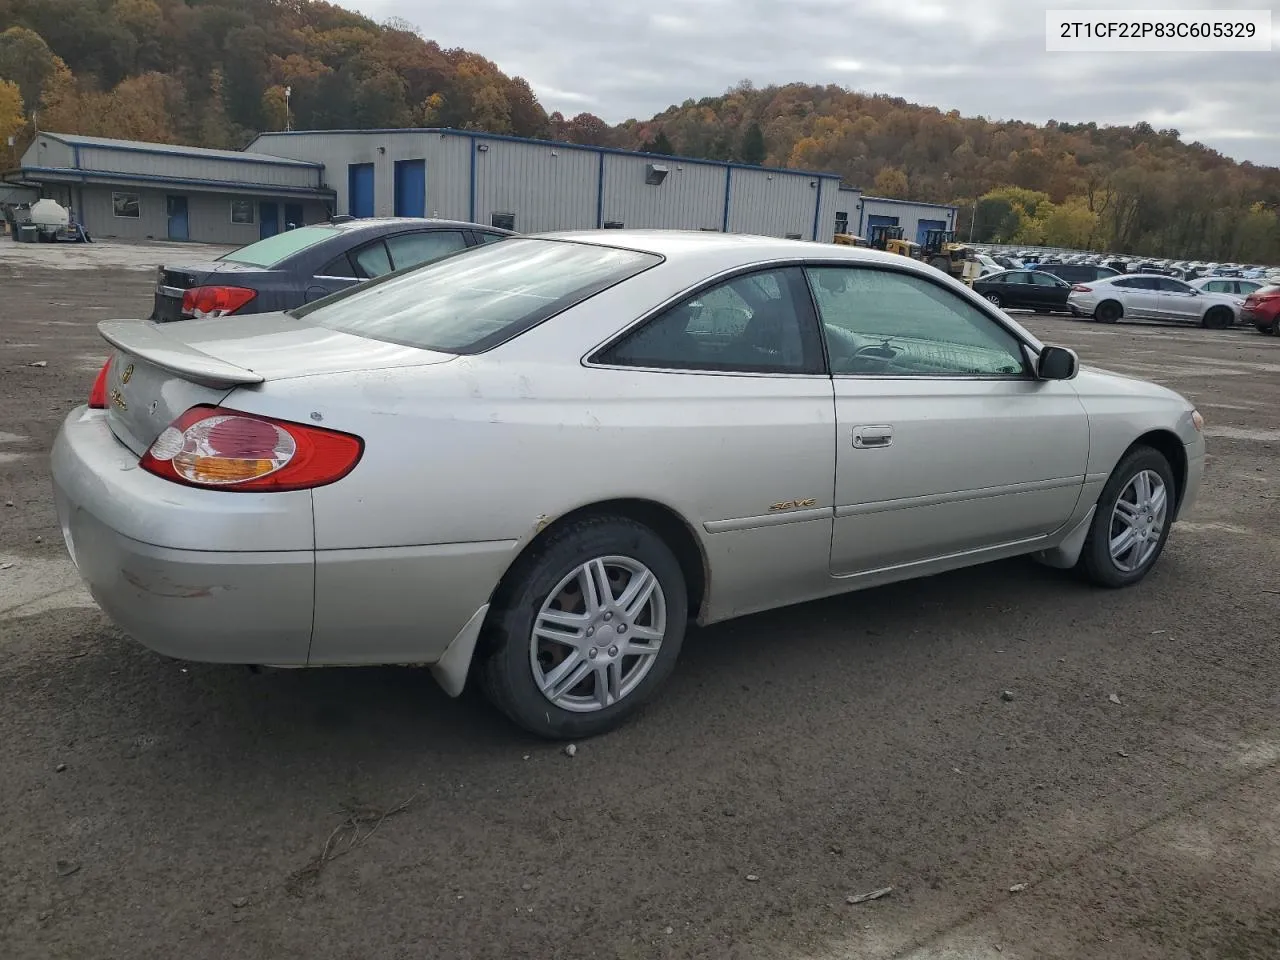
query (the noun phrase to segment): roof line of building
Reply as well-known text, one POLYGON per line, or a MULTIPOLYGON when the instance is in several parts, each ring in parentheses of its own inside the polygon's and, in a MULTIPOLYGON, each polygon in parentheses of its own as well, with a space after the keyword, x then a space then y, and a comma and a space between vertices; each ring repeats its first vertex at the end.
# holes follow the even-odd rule
MULTIPOLYGON (((204 186, 250 194, 288 194, 332 198, 336 194, 331 188, 260 184, 247 184, 243 182, 132 173, 61 167, 25 166, 16 170, 24 178, 31 174, 61 177, 71 181, 87 182, 91 180, 105 182, 121 181, 194 186, 204 186)), ((15 171, 5 173, 6 179, 15 171)))
POLYGON ((954 205, 941 204, 921 201, 906 200, 865 195, 861 196, 863 201, 871 201, 885 203, 927 207, 949 210, 954 210, 958 208, 954 205))
POLYGON ((168 156, 181 156, 183 150, 196 151, 186 155, 206 159, 213 159, 252 164, 324 169, 321 163, 232 151, 204 152, 204 148, 191 147, 187 145, 140 145, 101 142, 101 138, 95 138, 96 142, 83 141, 75 136, 40 130, 40 136, 49 138, 72 148, 78 158, 78 151, 82 149, 99 149, 109 151, 168 156))
POLYGON ((466 137, 474 141, 478 139, 542 145, 558 149, 567 149, 596 153, 648 158, 652 160, 705 165, 734 169, 755 170, 771 173, 841 180, 841 174, 786 168, 758 166, 736 162, 651 153, 609 147, 588 145, 475 131, 428 127, 424 128, 390 128, 289 131, 271 131, 260 133, 247 145, 246 150, 265 137, 318 136, 330 134, 435 134, 466 137))

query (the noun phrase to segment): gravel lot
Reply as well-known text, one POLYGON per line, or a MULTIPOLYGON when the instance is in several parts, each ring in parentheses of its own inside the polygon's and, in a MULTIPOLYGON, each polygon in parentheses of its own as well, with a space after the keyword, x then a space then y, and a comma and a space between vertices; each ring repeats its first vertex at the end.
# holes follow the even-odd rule
POLYGON ((46 454, 64 412, 83 401, 105 351, 93 323, 147 312, 154 267, 174 246, 23 247, 0 241, 0 838, 0 958, 32 958, 623 958, 1273 958, 1280 955, 1280 483, 1280 341, 1255 334, 1028 319, 1043 338, 1078 348, 1087 361, 1169 384, 1194 399, 1207 418, 1211 457, 1199 508, 1175 528, 1162 564, 1143 586, 1103 593, 1026 561, 1006 563, 784 610, 694 632, 671 685, 651 709, 621 732, 579 745, 576 757, 525 738, 473 696, 449 701, 425 673, 404 669, 267 671, 166 661, 121 636, 87 599, 66 556, 51 504, 46 454), (891 886, 888 897, 853 906, 845 898, 891 886), (348 852, 316 870, 326 844, 348 852))

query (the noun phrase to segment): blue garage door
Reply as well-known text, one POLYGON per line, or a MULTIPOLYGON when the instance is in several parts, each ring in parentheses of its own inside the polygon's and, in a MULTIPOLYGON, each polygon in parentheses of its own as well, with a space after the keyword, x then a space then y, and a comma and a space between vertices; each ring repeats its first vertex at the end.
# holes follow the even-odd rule
POLYGON ((394 171, 394 215, 398 217, 425 217, 425 159, 420 159, 396 161, 394 171))
POLYGON ((916 242, 923 245, 925 242, 927 233, 931 230, 947 230, 947 223, 943 220, 932 220, 920 219, 917 223, 917 231, 916 242))
POLYGON ((899 225, 899 218, 880 215, 868 215, 867 217, 864 236, 869 236, 872 229, 877 226, 895 226, 899 225))
POLYGON ((348 199, 349 214, 354 217, 372 217, 374 213, 375 182, 374 175, 374 165, 370 163, 349 165, 348 199))

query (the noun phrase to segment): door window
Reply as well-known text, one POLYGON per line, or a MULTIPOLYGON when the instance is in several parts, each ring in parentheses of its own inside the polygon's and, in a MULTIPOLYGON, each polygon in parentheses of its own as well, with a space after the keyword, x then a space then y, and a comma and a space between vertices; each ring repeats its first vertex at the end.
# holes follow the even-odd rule
POLYGON ((807 269, 834 374, 898 377, 923 376, 1025 377, 1028 371, 1019 340, 996 321, 954 293, 922 277, 892 271, 831 266, 807 269))
POLYGON ((491 233, 483 231, 474 231, 476 238, 480 244, 484 244, 491 243, 508 239, 508 235, 491 233))
POLYGON ((462 231, 430 231, 402 234, 387 238, 386 243, 389 250, 394 269, 398 270, 417 265, 436 259, 466 247, 466 241, 462 231))
POLYGON ((1065 282, 1052 275, 1044 273, 1032 273, 1030 276, 1030 282, 1034 285, 1049 287, 1059 287, 1065 285, 1065 282))
POLYGON ((1226 283, 1223 281, 1211 281, 1201 286, 1205 291, 1218 293, 1227 292, 1226 287, 1226 283))
POLYGON ((1008 284, 1026 284, 1030 282, 1030 274, 1026 272, 1013 272, 1005 275, 1002 279, 1002 282, 1008 284))
POLYGON ((386 247, 382 241, 378 240, 356 251, 352 256, 354 263, 366 278, 374 278, 392 272, 392 266, 386 247))
POLYGON ((358 275, 351 265, 347 255, 343 254, 328 263, 318 272, 317 276, 332 277, 346 279, 357 279, 358 275))
POLYGON ((610 349, 603 357, 605 363, 664 369, 691 369, 732 372, 803 373, 821 370, 820 347, 812 326, 803 276, 797 267, 742 275, 702 291, 669 309, 610 349))
POLYGON ((1139 291, 1155 291, 1159 289, 1159 283, 1158 278, 1152 277, 1133 277, 1115 281, 1114 286, 1139 291))
POLYGON ((1180 293, 1186 294, 1192 292, 1193 288, 1179 281, 1166 277, 1154 278, 1161 292, 1180 293))

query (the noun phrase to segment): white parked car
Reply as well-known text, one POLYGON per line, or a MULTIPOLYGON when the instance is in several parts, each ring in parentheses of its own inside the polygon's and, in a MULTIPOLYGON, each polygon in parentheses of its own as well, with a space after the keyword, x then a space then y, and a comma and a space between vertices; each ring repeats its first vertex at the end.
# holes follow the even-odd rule
POLYGON ((1226 294, 1237 297, 1242 300, 1263 287, 1268 285, 1267 281, 1254 279, 1218 277, 1202 277, 1188 282, 1192 287, 1206 293, 1213 293, 1226 294))
MULTIPOLYGON (((964 285, 912 259, 865 249, 713 233, 608 230, 513 238, 375 279, 294 311, 160 324, 109 320, 98 327, 113 349, 89 399, 65 420, 51 454, 57 510, 68 551, 102 609, 141 643, 179 659, 291 666, 424 664, 454 696, 473 675, 503 712, 543 737, 584 737, 613 727, 653 694, 675 665, 687 627, 1022 554, 1081 572, 1102 587, 1129 587, 1152 571, 1176 519, 1195 501, 1205 460, 1201 418, 1186 399, 1163 387, 1081 367, 1072 351, 1046 345, 964 285)), ((783 638, 787 656, 805 656, 804 638, 783 638)))
POLYGON ((1203 291, 1183 281, 1159 274, 1127 274, 1074 285, 1066 303, 1073 315, 1091 317, 1101 322, 1113 323, 1123 319, 1136 319, 1186 322, 1216 329, 1228 328, 1239 321, 1243 297, 1230 294, 1203 291))

